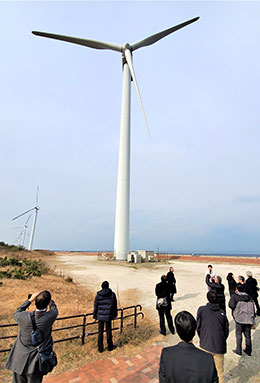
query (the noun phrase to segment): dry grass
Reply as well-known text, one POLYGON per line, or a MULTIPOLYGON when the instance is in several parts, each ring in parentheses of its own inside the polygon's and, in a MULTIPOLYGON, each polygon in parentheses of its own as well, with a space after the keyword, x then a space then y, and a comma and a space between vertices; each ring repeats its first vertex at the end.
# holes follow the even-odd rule
MULTIPOLYGON (((0 307, 0 324, 14 323, 13 314, 19 305, 27 299, 28 293, 32 293, 46 289, 50 290, 59 310, 59 317, 88 313, 93 312, 93 302, 96 291, 83 287, 52 273, 49 273, 40 277, 34 277, 28 281, 7 279, 2 280, 3 284, 0 287, 1 298, 0 307)), ((97 351, 97 335, 86 337, 86 343, 82 347, 80 339, 55 344, 55 348, 58 358, 58 366, 53 370, 53 375, 62 372, 75 369, 80 366, 112 355, 107 351, 100 355, 97 351)), ((113 356, 118 355, 131 355, 139 352, 151 339, 158 331, 150 321, 146 318, 142 320, 139 315, 138 322, 138 327, 135 331, 132 326, 127 326, 133 319, 124 321, 124 329, 122 333, 118 331, 113 332, 114 344, 118 344, 118 348, 113 351, 113 356)), ((130 289, 123 292, 115 291, 118 297, 119 308, 134 305, 140 303, 138 290, 134 289, 130 289)), ((0 353, 0 379, 1 383, 6 383, 11 381, 11 372, 3 369, 8 353, 0 353)), ((81 333, 81 328, 52 333, 54 339, 74 336, 81 333)), ((64 320, 55 322, 54 328, 65 327, 82 323, 82 318, 77 319, 64 320)), ((19 258, 25 255, 28 258, 40 258, 44 259, 45 252, 35 252, 23 254, 19 253, 19 258)), ((0 336, 16 334, 18 328, 1 329, 0 336)), ((0 341, 0 349, 10 347, 13 342, 13 339, 5 341, 0 341)), ((90 325, 86 331, 97 331, 97 325, 90 325)), ((115 321, 113 326, 118 327, 120 321, 115 321)), ((88 317, 87 323, 92 322, 92 317, 88 317)), ((50 251, 45 255, 50 256, 50 251)), ((0 254, 1 257, 6 254, 0 254)))

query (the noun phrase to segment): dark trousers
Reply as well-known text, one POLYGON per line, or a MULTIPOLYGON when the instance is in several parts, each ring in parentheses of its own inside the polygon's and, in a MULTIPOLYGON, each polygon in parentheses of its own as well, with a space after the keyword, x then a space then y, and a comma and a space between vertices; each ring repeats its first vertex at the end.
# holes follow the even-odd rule
POLYGON ((259 317, 260 315, 260 309, 258 301, 258 299, 256 296, 255 298, 253 298, 254 303, 255 303, 256 309, 256 313, 259 317))
POLYGON ((14 372, 13 374, 13 378, 12 382, 15 383, 41 383, 43 378, 43 375, 39 373, 32 374, 28 374, 24 373, 21 375, 18 374, 14 372))
POLYGON ((111 325, 111 320, 109 321, 100 321, 99 319, 98 324, 98 348, 99 352, 103 352, 103 341, 104 323, 106 326, 106 332, 108 349, 109 351, 113 350, 112 332, 111 325))
POLYGON ((158 311, 159 316, 160 328, 161 333, 165 335, 166 334, 165 319, 165 315, 167 321, 169 330, 173 333, 175 332, 172 318, 170 310, 170 308, 159 308, 158 311))
POLYGON ((245 345, 246 345, 245 349, 247 354, 251 355, 252 350, 251 337, 251 324, 242 324, 236 323, 236 344, 237 342, 236 351, 240 354, 242 354, 242 335, 244 332, 245 340, 245 345))

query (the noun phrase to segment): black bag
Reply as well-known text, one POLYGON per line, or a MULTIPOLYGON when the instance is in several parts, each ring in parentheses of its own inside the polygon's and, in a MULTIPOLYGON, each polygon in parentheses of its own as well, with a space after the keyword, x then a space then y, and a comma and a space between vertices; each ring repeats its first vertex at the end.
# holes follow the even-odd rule
POLYGON ((52 343, 48 343, 47 345, 44 345, 44 338, 41 330, 37 328, 35 320, 35 312, 31 312, 31 318, 33 329, 31 335, 31 341, 33 345, 33 346, 37 346, 38 353, 39 367, 39 371, 44 375, 45 375, 52 371, 53 369, 57 364, 57 358, 56 354, 53 350, 52 347, 52 343))
POLYGON ((49 347, 44 349, 40 351, 39 352, 39 369, 42 374, 45 375, 52 371, 53 369, 57 364, 57 357, 55 352, 53 351, 52 346, 49 347))

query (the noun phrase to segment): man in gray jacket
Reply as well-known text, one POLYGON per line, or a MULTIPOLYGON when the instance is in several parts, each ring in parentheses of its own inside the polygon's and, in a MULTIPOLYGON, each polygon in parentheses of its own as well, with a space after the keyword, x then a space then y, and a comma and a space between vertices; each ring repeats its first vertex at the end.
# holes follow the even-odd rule
POLYGON ((249 295, 245 292, 245 288, 243 284, 238 283, 235 294, 232 295, 229 302, 229 306, 232 310, 232 314, 236 324, 236 349, 232 351, 241 358, 242 354, 242 335, 244 332, 246 347, 243 351, 249 356, 251 356, 252 349, 251 338, 251 326, 254 325, 255 320, 254 317, 254 304, 252 300, 249 295))
POLYGON ((13 372, 13 383, 41 383, 43 378, 43 374, 39 371, 38 358, 38 352, 37 347, 33 346, 31 342, 31 333, 33 329, 30 312, 26 310, 32 302, 35 302, 36 309, 35 312, 35 319, 36 325, 42 332, 44 340, 48 343, 52 344, 52 338, 51 334, 52 330, 52 326, 58 314, 58 311, 49 291, 45 290, 34 294, 19 307, 14 314, 14 318, 18 324, 20 331, 11 350, 7 361, 5 367, 13 372), (49 311, 46 310, 49 305, 49 311))

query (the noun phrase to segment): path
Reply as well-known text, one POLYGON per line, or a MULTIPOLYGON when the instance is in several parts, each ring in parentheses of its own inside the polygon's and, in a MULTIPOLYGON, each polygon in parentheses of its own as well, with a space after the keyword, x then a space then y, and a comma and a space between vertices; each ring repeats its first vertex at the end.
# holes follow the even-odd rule
POLYGON ((158 383, 158 369, 161 350, 166 344, 158 343, 157 344, 153 344, 142 351, 141 353, 131 357, 125 357, 121 356, 115 357, 111 357, 87 364, 74 371, 61 374, 52 377, 48 377, 44 379, 43 383, 120 383, 158 383))

